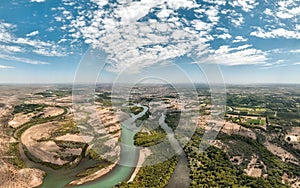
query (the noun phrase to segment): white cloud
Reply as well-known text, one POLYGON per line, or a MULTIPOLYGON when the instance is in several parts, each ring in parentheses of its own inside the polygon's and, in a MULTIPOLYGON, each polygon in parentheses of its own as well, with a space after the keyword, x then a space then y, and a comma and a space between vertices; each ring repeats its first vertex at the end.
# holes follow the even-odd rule
MULTIPOLYGON (((32 40, 28 38, 17 37, 13 34, 13 30, 16 29, 16 26, 12 24, 3 22, 0 21, 0 48, 2 53, 9 53, 9 54, 18 52, 19 53, 25 53, 32 52, 41 55, 49 56, 51 52, 51 56, 63 56, 68 54, 64 52, 63 48, 59 47, 55 42, 51 41, 47 41, 47 42, 39 40, 32 40), (41 53, 43 52, 49 52, 49 53, 41 53)), ((26 37, 29 37, 34 36, 39 34, 39 31, 34 31, 32 32, 27 34, 26 37)))
POLYGON ((287 30, 283 28, 280 28, 274 29, 270 31, 266 31, 261 28, 257 28, 257 31, 254 31, 250 33, 251 36, 255 36, 261 38, 280 38, 280 37, 288 39, 300 39, 300 32, 287 30))
POLYGON ((260 3, 256 2, 256 0, 234 0, 228 3, 230 4, 230 5, 234 7, 241 7, 243 11, 244 10, 246 12, 248 12, 255 8, 255 7, 260 3))
POLYGON ((217 7, 213 6, 211 6, 210 9, 206 10, 205 12, 208 17, 208 18, 211 22, 216 23, 218 22, 220 17, 218 15, 219 12, 217 7))
POLYGON ((103 50, 110 56, 108 58, 111 64, 110 71, 121 71, 124 69, 134 69, 130 71, 138 71, 143 68, 185 55, 193 53, 200 54, 205 50, 206 46, 205 42, 214 39, 207 33, 218 20, 218 11, 212 8, 205 11, 212 23, 206 23, 200 20, 191 21, 178 17, 176 11, 180 8, 199 8, 198 4, 190 0, 181 0, 167 1, 155 0, 151 1, 141 0, 143 1, 128 2, 125 6, 119 5, 109 9, 102 9, 98 2, 99 9, 92 12, 91 19, 85 19, 84 15, 80 14, 76 19, 71 21, 71 25, 67 26, 70 32, 70 35, 76 39, 83 38, 86 43, 103 50), (161 19, 158 20, 150 19, 143 22, 137 21, 152 12, 155 7, 158 11, 154 13, 161 19), (182 27, 184 22, 190 25, 190 28, 182 27))
POLYGON ((12 69, 16 67, 8 66, 0 65, 0 70, 3 69, 12 69))
POLYGON ((18 46, 3 45, 0 45, 0 49, 2 53, 4 52, 8 53, 21 52, 25 52, 25 50, 18 46))
POLYGON ((245 42, 249 40, 241 36, 236 36, 234 40, 232 42, 234 43, 245 42))
POLYGON ((226 0, 202 0, 205 2, 218 5, 226 5, 226 0))
POLYGON ((278 4, 278 8, 276 14, 276 16, 282 19, 289 19, 294 17, 298 17, 300 14, 300 7, 297 1, 293 1, 287 0, 289 1, 279 1, 278 4))
POLYGON ((226 39, 230 39, 232 36, 230 34, 226 33, 219 35, 216 37, 219 38, 226 40, 226 39))
POLYGON ((240 27, 244 22, 244 18, 242 14, 237 12, 234 10, 226 10, 228 11, 223 11, 223 14, 228 14, 229 12, 229 14, 228 18, 235 27, 240 27))
POLYGON ((30 2, 36 2, 39 3, 47 1, 45 0, 30 0, 30 2))
POLYGON ((221 46, 216 50, 212 50, 208 57, 204 58, 200 61, 197 63, 215 63, 232 66, 236 65, 259 64, 265 64, 267 60, 267 54, 260 50, 255 49, 250 47, 252 46, 250 45, 244 45, 232 48, 228 46, 224 45, 226 46, 221 46))
POLYGON ((50 64, 48 63, 43 61, 39 61, 26 58, 18 57, 10 55, 2 54, 0 54, 0 59, 2 59, 10 61, 15 61, 24 63, 29 64, 35 64, 33 65, 42 64, 50 64))
POLYGON ((56 15, 56 20, 66 24, 62 27, 69 31, 69 35, 76 41, 82 40, 93 47, 101 49, 108 54, 108 59, 111 65, 108 69, 111 71, 121 71, 125 69, 135 69, 132 71, 138 71, 143 68, 171 60, 178 57, 185 55, 210 62, 214 62, 226 65, 255 64, 261 64, 266 63, 268 54, 249 45, 243 45, 237 47, 221 46, 216 50, 212 50, 209 42, 216 38, 220 38, 225 40, 231 39, 234 46, 238 43, 249 41, 242 36, 237 36, 232 39, 231 28, 226 29, 224 25, 218 25, 220 21, 220 14, 224 14, 233 25, 238 29, 242 28, 245 21, 244 14, 249 13, 257 7, 259 3, 255 0, 234 0, 229 3, 235 8, 231 10, 223 10, 226 0, 211 1, 213 0, 204 0, 212 5, 197 4, 195 0, 164 0, 118 1, 118 3, 113 3, 109 1, 91 0, 97 8, 87 11, 82 11, 79 4, 69 9, 78 10, 76 17, 68 18, 68 13, 66 9, 61 9, 61 15, 56 15), (178 11, 180 7, 195 13, 195 18, 187 19, 184 11, 178 11), (215 34, 216 29, 225 33, 218 35, 215 34), (149 15, 156 15, 158 19, 150 18, 149 15))
POLYGON ((43 56, 54 57, 59 57, 66 56, 66 54, 64 53, 62 53, 58 51, 53 49, 51 50, 52 49, 48 50, 50 49, 40 48, 42 49, 36 49, 32 51, 35 53, 43 56))
POLYGON ((295 49, 297 50, 290 50, 290 53, 300 53, 300 49, 295 49))
POLYGON ((264 14, 271 16, 273 16, 274 15, 271 9, 267 8, 264 10, 264 14))
POLYGON ((25 35, 27 36, 25 37, 28 37, 35 36, 39 34, 39 31, 34 31, 25 35))

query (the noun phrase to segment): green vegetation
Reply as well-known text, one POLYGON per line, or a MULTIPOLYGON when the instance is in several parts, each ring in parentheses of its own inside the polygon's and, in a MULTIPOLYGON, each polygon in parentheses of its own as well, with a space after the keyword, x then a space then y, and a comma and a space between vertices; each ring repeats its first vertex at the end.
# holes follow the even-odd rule
POLYGON ((268 167, 268 171, 270 179, 272 175, 276 176, 272 178, 280 178, 284 172, 290 175, 296 175, 300 176, 300 167, 292 164, 284 162, 279 158, 266 149, 263 145, 249 138, 247 138, 237 135, 230 135, 232 136, 227 136, 223 138, 221 136, 221 140, 225 143, 231 142, 230 143, 230 144, 235 143, 231 141, 235 141, 236 143, 232 148, 230 151, 233 152, 239 152, 240 149, 240 154, 249 152, 249 150, 257 154, 260 158, 268 167), (275 171, 278 173, 274 174, 273 173, 271 172, 276 172, 275 171))
POLYGON ((102 158, 95 150, 91 149, 89 149, 86 153, 86 158, 90 158, 89 159, 94 161, 97 163, 92 167, 88 168, 75 176, 79 177, 85 177, 94 173, 98 171, 103 168, 105 168, 112 164, 111 162, 107 160, 102 158))
MULTIPOLYGON (((177 157, 175 156, 165 161, 164 162, 165 158, 163 157, 164 153, 158 148, 153 147, 151 150, 152 154, 146 158, 144 163, 146 166, 140 168, 138 173, 133 181, 129 183, 123 182, 115 187, 128 188, 133 188, 144 187, 164 187, 168 184, 169 180, 175 169, 177 162, 177 157)), ((134 144, 137 146, 141 146, 145 147, 154 146, 160 143, 164 145, 165 148, 169 148, 171 147, 169 143, 164 141, 166 138, 166 134, 164 130, 159 127, 153 131, 153 126, 156 127, 157 125, 151 125, 146 120, 144 127, 151 130, 148 132, 139 132, 135 135, 134 140, 134 144)))
POLYGON ((153 130, 148 133, 143 132, 139 132, 135 135, 134 140, 134 144, 137 146, 144 146, 142 147, 152 146, 157 144, 161 142, 165 139, 166 135, 166 133, 164 131, 160 130, 153 130))
POLYGON ((102 157, 93 149, 89 149, 86 153, 85 155, 89 158, 95 160, 100 160, 98 161, 102 160, 102 157))
POLYGON ((21 169, 25 167, 25 165, 21 158, 18 148, 18 144, 20 143, 17 142, 13 142, 15 143, 10 143, 9 145, 8 156, 13 156, 13 158, 9 159, 9 163, 15 166, 16 167, 21 169))
POLYGON ((86 177, 100 170, 101 169, 108 167, 111 163, 108 161, 103 160, 102 162, 98 162, 96 166, 95 164, 93 167, 88 168, 85 170, 76 175, 76 177, 82 178, 80 177, 86 177))
POLYGON ((97 94, 97 97, 107 100, 110 100, 111 98, 111 93, 109 92, 103 92, 105 93, 97 94))
POLYGON ((144 108, 139 106, 132 106, 131 108, 130 106, 130 111, 134 114, 136 115, 140 113, 144 110, 144 108))
POLYGON ((95 100, 95 102, 98 102, 103 104, 101 105, 108 107, 112 106, 111 97, 111 93, 105 92, 103 93, 95 95, 97 96, 95 100))
POLYGON ((79 142, 69 141, 61 141, 55 140, 53 141, 57 144, 56 145, 63 149, 74 148, 84 148, 86 144, 86 143, 79 142))
POLYGON ((76 123, 73 121, 69 121, 65 123, 57 129, 51 133, 51 137, 54 138, 60 136, 66 135, 67 133, 72 134, 78 134, 80 132, 78 128, 76 123))
POLYGON ((227 104, 230 108, 226 110, 228 114, 248 116, 255 116, 268 117, 270 125, 291 126, 300 126, 300 122, 299 105, 300 101, 298 96, 299 88, 288 88, 288 87, 283 90, 285 94, 282 94, 282 88, 259 88, 259 93, 257 89, 253 95, 253 88, 243 88, 243 92, 234 94, 228 93, 227 96, 227 104), (251 94, 250 94, 246 91, 251 91, 251 94))
POLYGON ((61 114, 57 116, 55 116, 43 118, 40 117, 32 119, 28 122, 24 124, 19 128, 16 131, 15 129, 15 134, 14 134, 17 140, 18 139, 19 139, 24 132, 31 127, 37 124, 40 124, 48 122, 54 120, 59 120, 63 119, 63 116, 67 113, 67 109, 64 107, 54 106, 57 107, 65 109, 63 110, 65 111, 61 114))
POLYGON ((41 104, 21 104, 16 106, 15 106, 13 111, 12 114, 13 115, 17 114, 18 113, 22 113, 26 114, 33 113, 41 112, 47 105, 41 104))
MULTIPOLYGON (((67 111, 64 107, 64 113, 60 115, 54 117, 50 117, 42 118, 39 117, 32 119, 28 122, 24 124, 14 132, 14 134, 15 138, 19 140, 19 139, 24 132, 29 128, 37 124, 45 123, 51 120, 58 119, 60 118, 67 113, 67 111)), ((12 158, 10 162, 16 167, 19 168, 25 168, 24 163, 21 158, 18 148, 18 143, 11 143, 9 149, 9 155, 14 156, 14 158, 12 158)), ((15 107, 13 113, 12 111, 13 116, 14 114, 22 112, 26 114, 26 113, 30 113, 38 111, 36 110, 40 111, 45 107, 48 105, 32 104, 22 104, 15 107)))
POLYGON ((248 119, 245 121, 251 125, 259 125, 261 121, 260 119, 248 119))
POLYGON ((62 89, 60 90, 47 90, 43 92, 39 92, 34 94, 37 95, 42 95, 42 96, 47 98, 48 97, 66 97, 71 95, 72 94, 72 90, 70 89, 65 89, 67 90, 62 89))
POLYGON ((264 120, 259 120, 259 125, 258 123, 257 125, 258 121, 255 119, 250 119, 246 120, 242 117, 232 117, 234 118, 230 117, 231 118, 225 117, 225 120, 230 121, 234 123, 238 124, 247 128, 255 129, 259 129, 263 131, 265 131, 263 127, 261 126, 266 124, 266 121, 264 120))
MULTIPOLYGON (((42 161, 34 156, 29 152, 25 146, 22 146, 25 154, 29 159, 36 163, 38 163, 44 166, 46 166, 53 169, 57 170, 63 168, 67 169, 68 168, 72 165, 69 163, 67 163, 63 165, 59 165, 47 162, 42 161)), ((63 159, 63 160, 67 159, 71 161, 75 160, 78 156, 71 156, 68 158, 63 159)), ((63 158, 63 156, 57 156, 57 158, 63 158)))
POLYGON ((200 137, 201 137, 197 132, 193 137, 191 142, 184 148, 188 158, 191 170, 191 174, 190 176, 192 180, 191 187, 263 187, 289 187, 281 183, 281 177, 284 172, 291 174, 299 174, 300 168, 283 162, 268 151, 265 147, 250 139, 240 136, 235 135, 229 136, 223 135, 221 138, 222 141, 231 140, 230 144, 235 141, 239 141, 233 146, 229 145, 231 149, 229 154, 244 156, 249 158, 252 154, 256 153, 259 157, 268 167, 267 171, 268 177, 264 178, 255 178, 245 175, 241 166, 235 166, 230 161, 227 154, 226 154, 221 150, 215 147, 211 146, 203 152, 199 151, 200 137))
POLYGON ((179 123, 180 117, 181 112, 179 111, 168 111, 166 115, 166 117, 165 121, 172 130, 175 131, 179 123))
MULTIPOLYGON (((24 124, 19 128, 14 130, 14 137, 19 140, 21 136, 26 130, 35 125, 45 123, 54 120, 62 120, 64 115, 67 113, 67 109, 64 107, 55 106, 55 107, 62 108, 64 109, 64 113, 61 114, 57 116, 43 118, 39 117, 31 119, 30 121, 24 124)), ((24 164, 21 158, 17 147, 18 147, 17 143, 15 143, 10 146, 10 148, 9 152, 12 152, 15 157, 13 160, 13 164, 17 167, 22 168, 24 167, 24 164)), ((41 160, 37 159, 28 152, 27 148, 22 146, 25 154, 28 158, 32 159, 36 162, 38 162, 46 166, 50 167, 54 169, 58 169, 63 167, 67 167, 70 165, 64 165, 62 166, 49 163, 40 161, 41 160)), ((20 110, 22 109, 26 111, 31 111, 27 113, 31 113, 34 108, 36 108, 36 107, 40 109, 41 105, 35 106, 37 105, 21 105, 18 107, 14 109, 20 110)), ((43 108, 47 105, 42 105, 43 108)))
MULTIPOLYGON (((175 169, 177 162, 177 157, 175 156, 170 159, 161 163, 160 163, 153 165, 142 167, 140 169, 138 173, 132 182, 128 183, 124 182, 116 186, 116 187, 125 188, 130 188, 149 187, 162 188, 166 186, 172 174, 175 169)), ((152 155, 147 158, 145 163, 147 163, 147 161, 151 161, 157 155, 161 155, 154 151, 153 155, 152 155)), ((160 152, 162 151, 157 151, 160 152)))
MULTIPOLYGON (((143 112, 144 108, 140 106, 137 106, 130 102, 129 103, 129 112, 127 107, 122 110, 128 113, 134 113, 132 114, 136 115, 140 113, 143 112)), ((150 113, 149 109, 148 109, 145 114, 141 117, 137 119, 136 123, 139 124, 148 119, 150 115, 150 113)))

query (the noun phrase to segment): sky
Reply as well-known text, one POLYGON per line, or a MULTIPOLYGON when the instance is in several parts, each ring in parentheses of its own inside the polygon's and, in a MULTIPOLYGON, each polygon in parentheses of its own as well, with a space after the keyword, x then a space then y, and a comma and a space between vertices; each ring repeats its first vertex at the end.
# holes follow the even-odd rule
POLYGON ((265 83, 300 83, 300 0, 294 0, 159 0, 6 0, 0 2, 0 83, 72 83, 76 78, 78 72, 83 72, 85 76, 80 78, 79 82, 93 82, 95 71, 91 70, 93 66, 88 67, 93 58, 87 56, 95 56, 102 54, 106 58, 93 62, 95 66, 105 67, 97 72, 98 76, 97 82, 132 82, 153 77, 173 83, 198 82, 221 82, 234 84, 265 83), (89 53, 93 49, 96 53, 89 53))

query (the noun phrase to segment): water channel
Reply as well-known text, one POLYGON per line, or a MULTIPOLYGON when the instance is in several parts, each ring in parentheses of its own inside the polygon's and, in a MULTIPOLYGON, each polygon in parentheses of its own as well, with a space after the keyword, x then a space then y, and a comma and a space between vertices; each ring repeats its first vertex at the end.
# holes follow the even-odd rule
MULTIPOLYGON (((99 178, 83 185, 76 186, 82 188, 110 188, 121 182, 129 180, 134 170, 136 165, 139 158, 139 151, 134 146, 134 136, 139 130, 141 128, 136 126, 135 121, 139 118, 143 117, 148 110, 148 106, 136 105, 143 108, 143 111, 137 114, 138 115, 131 114, 131 117, 124 121, 121 126, 122 127, 121 136, 121 147, 120 160, 118 164, 111 171, 99 178)), ((96 164, 96 161, 91 160, 83 158, 77 166, 73 168, 68 169, 64 169, 54 170, 50 168, 34 162, 30 161, 24 154, 22 147, 19 147, 21 156, 25 162, 26 167, 33 168, 37 168, 42 170, 46 172, 47 174, 41 187, 42 188, 58 188, 66 186, 67 184, 76 179, 76 175, 86 169, 96 164)), ((168 187, 177 183, 173 180, 179 180, 174 175, 187 176, 189 172, 187 165, 187 160, 185 156, 181 155, 179 158, 179 163, 178 167, 176 167, 175 172, 172 177, 168 187), (179 174, 183 171, 177 168, 179 168, 184 168, 187 173, 179 174)), ((159 120, 160 124, 164 130, 168 133, 169 140, 174 148, 180 148, 174 137, 172 131, 165 122, 166 114, 162 114, 161 118, 159 120)), ((181 183, 182 186, 185 187, 190 183, 188 180, 181 183)))

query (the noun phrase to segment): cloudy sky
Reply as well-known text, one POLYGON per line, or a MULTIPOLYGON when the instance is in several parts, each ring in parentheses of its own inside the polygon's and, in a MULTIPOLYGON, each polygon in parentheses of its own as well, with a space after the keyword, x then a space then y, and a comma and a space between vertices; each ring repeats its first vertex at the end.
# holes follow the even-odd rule
POLYGON ((222 72, 225 83, 300 83, 300 0, 294 0, 277 1, 273 0, 144 0, 11 0, 0 1, 0 83, 71 83, 74 78, 78 65, 86 51, 90 48, 98 49, 106 54, 105 69, 101 74, 101 81, 106 82, 112 81, 117 75, 124 72, 133 80, 147 75, 167 78, 172 82, 184 82, 179 75, 175 73, 178 69, 182 70, 195 82, 206 82, 201 66, 218 66, 222 72))

